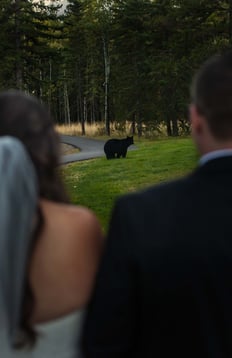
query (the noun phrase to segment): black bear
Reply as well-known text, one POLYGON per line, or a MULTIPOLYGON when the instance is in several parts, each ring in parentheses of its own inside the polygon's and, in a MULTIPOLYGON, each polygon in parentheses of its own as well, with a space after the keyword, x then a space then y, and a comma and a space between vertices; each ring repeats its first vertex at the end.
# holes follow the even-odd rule
POLYGON ((126 156, 128 147, 133 144, 134 144, 133 137, 134 136, 129 137, 128 135, 127 138, 121 139, 111 139, 106 142, 104 146, 104 150, 107 159, 111 159, 123 157, 124 159, 126 156))

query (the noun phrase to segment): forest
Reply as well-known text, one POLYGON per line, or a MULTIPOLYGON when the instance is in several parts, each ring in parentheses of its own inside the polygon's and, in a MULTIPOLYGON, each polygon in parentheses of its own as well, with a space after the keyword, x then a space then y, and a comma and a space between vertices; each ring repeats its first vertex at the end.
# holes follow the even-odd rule
POLYGON ((196 70, 203 61, 213 54, 230 49, 232 40, 232 0, 223 1, 219 0, 69 0, 66 8, 62 12, 59 1, 27 0, 0 0, 0 91, 15 88, 36 95, 48 106, 56 123, 62 124, 81 123, 82 132, 84 136, 86 123, 104 122, 105 134, 110 135, 111 122, 122 128, 126 122, 131 124, 131 133, 141 135, 147 130, 158 130, 162 124, 168 136, 176 136, 189 133, 188 104, 190 100, 189 90, 192 78, 196 70))

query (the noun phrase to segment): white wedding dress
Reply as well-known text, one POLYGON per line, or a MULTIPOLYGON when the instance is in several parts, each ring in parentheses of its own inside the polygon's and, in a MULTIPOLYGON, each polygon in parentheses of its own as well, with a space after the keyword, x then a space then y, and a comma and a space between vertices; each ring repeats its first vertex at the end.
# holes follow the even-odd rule
POLYGON ((23 145, 17 138, 9 137, 0 137, 0 174, 1 178, 0 193, 0 226, 1 230, 0 237, 0 358, 80 358, 81 354, 80 341, 84 315, 84 308, 76 311, 72 313, 46 323, 36 325, 35 328, 38 334, 37 340, 33 349, 26 349, 16 350, 12 348, 12 343, 16 338, 21 315, 22 303, 25 287, 25 276, 27 271, 28 257, 28 251, 30 253, 32 224, 37 213, 39 187, 38 186, 37 175, 33 164, 26 150, 23 145))
POLYGON ((80 342, 84 315, 84 310, 79 310, 58 319, 45 323, 36 325, 35 328, 38 335, 35 347, 31 350, 26 349, 16 350, 9 350, 9 347, 5 347, 0 346, 0 357, 5 358, 75 358, 81 358, 80 342))

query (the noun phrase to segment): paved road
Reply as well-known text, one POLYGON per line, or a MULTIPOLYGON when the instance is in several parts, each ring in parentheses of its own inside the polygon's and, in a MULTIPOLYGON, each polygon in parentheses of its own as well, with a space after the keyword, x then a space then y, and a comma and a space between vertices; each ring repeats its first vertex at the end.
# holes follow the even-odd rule
POLYGON ((62 164, 65 164, 77 161, 80 161, 94 158, 101 157, 105 155, 103 149, 105 141, 92 139, 82 138, 84 137, 75 136, 61 135, 61 142, 63 143, 70 144, 80 149, 80 152, 75 153, 62 156, 61 161, 62 164))
MULTIPOLYGON (((77 161, 79 161, 100 157, 105 156, 104 149, 103 150, 105 142, 106 141, 85 138, 77 136, 75 136, 61 135, 61 142, 63 143, 70 144, 80 149, 80 152, 75 153, 66 155, 63 155, 61 159, 61 164, 65 164, 77 161)), ((128 148, 128 150, 132 150, 137 149, 135 145, 133 145, 128 148)))

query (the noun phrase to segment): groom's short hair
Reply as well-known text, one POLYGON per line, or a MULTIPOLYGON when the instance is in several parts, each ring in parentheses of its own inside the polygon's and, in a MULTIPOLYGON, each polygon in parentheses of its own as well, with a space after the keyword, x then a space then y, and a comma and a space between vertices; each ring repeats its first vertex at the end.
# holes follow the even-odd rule
POLYGON ((221 140, 232 139, 232 51, 220 55, 216 55, 208 59, 201 67, 194 78, 191 91, 192 101, 196 106, 199 114, 204 116, 214 137, 221 140))

